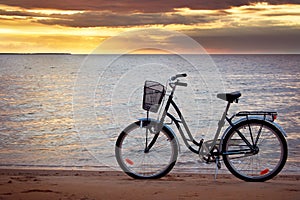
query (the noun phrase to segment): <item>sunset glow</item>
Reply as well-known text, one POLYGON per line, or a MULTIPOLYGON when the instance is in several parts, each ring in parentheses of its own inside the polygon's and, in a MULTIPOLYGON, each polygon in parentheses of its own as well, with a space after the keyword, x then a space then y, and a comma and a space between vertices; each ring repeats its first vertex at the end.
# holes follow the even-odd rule
POLYGON ((2 0, 0 7, 0 53, 25 53, 54 52, 77 53, 91 53, 102 41, 125 31, 144 28, 161 28, 178 31, 188 35, 200 43, 211 53, 300 53, 300 20, 300 4, 286 4, 272 5, 266 2, 255 3, 238 6, 230 5, 224 8, 212 7, 195 8, 192 6, 176 7, 176 5, 155 12, 149 8, 144 10, 138 6, 133 10, 125 6, 118 8, 107 5, 100 8, 86 5, 92 9, 74 7, 62 9, 61 4, 44 5, 40 3, 37 7, 20 2, 18 6, 2 0))

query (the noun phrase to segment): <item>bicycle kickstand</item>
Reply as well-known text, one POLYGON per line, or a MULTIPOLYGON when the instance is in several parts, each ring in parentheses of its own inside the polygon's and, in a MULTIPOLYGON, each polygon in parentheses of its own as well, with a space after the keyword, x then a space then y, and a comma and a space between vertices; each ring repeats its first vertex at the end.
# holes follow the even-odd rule
POLYGON ((215 160, 216 165, 215 168, 215 173, 214 180, 216 181, 218 173, 218 170, 221 169, 221 165, 219 156, 217 156, 215 160))

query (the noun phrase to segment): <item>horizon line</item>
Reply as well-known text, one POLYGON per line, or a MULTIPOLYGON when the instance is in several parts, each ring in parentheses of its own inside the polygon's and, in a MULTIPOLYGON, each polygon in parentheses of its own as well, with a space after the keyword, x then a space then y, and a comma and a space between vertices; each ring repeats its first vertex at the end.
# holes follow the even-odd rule
POLYGON ((208 54, 201 53, 187 53, 173 54, 151 53, 138 53, 136 54, 132 53, 128 54, 120 53, 109 53, 97 54, 89 53, 91 54, 85 53, 77 53, 59 52, 46 52, 42 53, 0 53, 0 55, 300 55, 300 51, 299 53, 206 53, 208 54))

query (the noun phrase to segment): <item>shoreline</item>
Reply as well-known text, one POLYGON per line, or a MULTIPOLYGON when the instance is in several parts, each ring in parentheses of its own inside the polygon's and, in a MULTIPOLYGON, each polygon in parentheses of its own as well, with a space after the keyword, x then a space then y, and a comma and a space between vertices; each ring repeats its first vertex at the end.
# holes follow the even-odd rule
POLYGON ((177 199, 197 199, 201 198, 224 199, 241 199, 245 198, 266 199, 296 199, 300 197, 300 175, 279 175, 269 181, 260 183, 245 182, 236 178, 230 174, 219 174, 216 180, 214 180, 214 174, 176 173, 172 173, 160 179, 150 180, 139 180, 133 179, 120 171, 98 171, 76 170, 44 170, 22 169, 0 169, 0 199, 79 199, 83 200, 98 199, 177 199))
MULTIPOLYGON (((50 171, 48 172, 55 171, 61 172, 63 171, 68 172, 68 171, 72 172, 74 171, 90 173, 95 172, 118 172, 118 171, 122 173, 122 170, 118 167, 120 166, 115 167, 99 166, 48 166, 42 165, 43 166, 20 165, 22 166, 14 165, 8 165, 10 166, 2 165, 4 166, 0 166, 0 172, 5 171, 32 171, 36 172, 43 171, 50 171)), ((175 166, 171 171, 169 174, 173 173, 174 174, 211 174, 215 175, 215 169, 214 165, 210 165, 210 167, 205 167, 201 166, 196 168, 192 167, 185 167, 181 166, 179 167, 175 165, 175 166)), ((300 176, 300 171, 295 169, 294 170, 290 169, 286 169, 286 167, 285 166, 279 174, 279 176, 291 176, 297 175, 295 176, 300 176)), ((225 166, 218 170, 218 174, 221 175, 231 175, 231 174, 228 169, 225 166)))

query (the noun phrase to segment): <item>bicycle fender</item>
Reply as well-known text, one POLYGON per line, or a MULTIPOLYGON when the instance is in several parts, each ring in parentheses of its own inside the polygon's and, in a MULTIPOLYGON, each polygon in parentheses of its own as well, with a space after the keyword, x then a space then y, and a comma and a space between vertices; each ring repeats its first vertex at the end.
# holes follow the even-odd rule
MULTIPOLYGON (((177 144, 179 153, 181 153, 180 146, 180 142, 179 144, 178 138, 177 138, 175 133, 171 127, 165 124, 163 124, 163 128, 166 128, 173 136, 177 144)), ((142 122, 145 121, 150 121, 150 123, 160 123, 160 121, 152 118, 139 118, 141 119, 137 119, 142 122)))
POLYGON ((285 131, 278 123, 274 122, 271 123, 278 128, 284 136, 284 137, 288 137, 286 132, 285 131))
MULTIPOLYGON (((273 121, 269 120, 259 116, 248 116, 248 118, 242 118, 234 122, 233 123, 234 126, 242 122, 253 119, 260 120, 264 121, 270 124, 271 125, 275 126, 276 128, 280 130, 280 131, 284 137, 287 137, 287 135, 283 128, 277 123, 273 121)), ((223 140, 228 133, 232 128, 232 126, 229 126, 224 132, 220 140, 221 140, 220 143, 219 148, 222 149, 223 140)))

